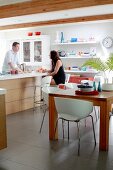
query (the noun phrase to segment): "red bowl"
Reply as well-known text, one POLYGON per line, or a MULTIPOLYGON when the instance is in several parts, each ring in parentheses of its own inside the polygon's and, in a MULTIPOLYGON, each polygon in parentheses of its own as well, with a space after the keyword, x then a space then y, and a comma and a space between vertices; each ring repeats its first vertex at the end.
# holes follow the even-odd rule
POLYGON ((40 35, 42 33, 40 32, 35 32, 35 35, 40 35))
POLYGON ((33 34, 33 32, 28 32, 28 36, 32 36, 33 34))

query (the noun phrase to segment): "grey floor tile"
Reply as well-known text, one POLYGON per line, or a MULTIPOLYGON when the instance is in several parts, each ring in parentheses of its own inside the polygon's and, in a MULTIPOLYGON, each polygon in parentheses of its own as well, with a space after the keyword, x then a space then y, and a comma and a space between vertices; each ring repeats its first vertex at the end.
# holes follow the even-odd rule
POLYGON ((91 124, 90 118, 86 120, 86 127, 83 120, 80 125, 81 141, 80 156, 77 156, 78 141, 77 138, 77 131, 76 124, 70 124, 70 139, 68 142, 67 135, 67 125, 65 121, 65 137, 63 141, 62 136, 61 122, 59 122, 59 141, 49 141, 48 136, 48 112, 46 115, 44 124, 41 135, 39 132, 39 130, 42 118, 42 111, 38 108, 34 113, 32 109, 23 112, 10 115, 7 116, 7 126, 8 144, 7 148, 0 151, 0 170, 63 170, 93 170, 109 170, 113 169, 113 117, 110 118, 109 145, 109 152, 99 152, 99 118, 97 121, 93 112, 93 116, 95 121, 95 125, 97 144, 94 148, 94 142, 91 124))
POLYGON ((32 148, 32 146, 28 145, 18 142, 11 141, 9 142, 8 143, 8 147, 0 151, 0 155, 1 159, 2 157, 7 159, 8 158, 12 157, 13 156, 18 155, 23 152, 32 148))
POLYGON ((31 168, 33 167, 23 165, 18 163, 7 160, 5 161, 0 162, 0 170, 40 170, 37 168, 38 169, 31 168))

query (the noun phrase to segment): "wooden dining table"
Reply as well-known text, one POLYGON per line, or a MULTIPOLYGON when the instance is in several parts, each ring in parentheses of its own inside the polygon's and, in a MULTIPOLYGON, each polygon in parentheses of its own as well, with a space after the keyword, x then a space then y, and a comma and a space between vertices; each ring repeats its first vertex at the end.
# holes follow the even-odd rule
POLYGON ((53 92, 49 94, 49 138, 50 140, 54 140, 58 139, 58 126, 57 129, 57 134, 56 132, 54 136, 54 133, 55 125, 58 115, 55 108, 54 97, 59 97, 75 99, 85 100, 93 102, 94 106, 99 106, 100 108, 100 119, 99 136, 99 150, 107 151, 109 147, 109 112, 111 111, 111 107, 113 103, 113 93, 112 91, 108 92, 104 91, 101 92, 97 95, 79 95, 75 94, 75 90, 73 89, 64 90, 60 89, 59 91, 53 92))

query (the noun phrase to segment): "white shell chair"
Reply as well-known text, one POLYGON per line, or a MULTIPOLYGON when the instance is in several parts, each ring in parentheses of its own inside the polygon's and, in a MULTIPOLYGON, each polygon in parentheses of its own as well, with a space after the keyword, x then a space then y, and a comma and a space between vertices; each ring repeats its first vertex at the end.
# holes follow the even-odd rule
POLYGON ((57 87, 45 86, 42 88, 42 92, 43 104, 42 106, 43 112, 44 113, 43 116, 41 123, 40 130, 39 131, 41 134, 43 124, 44 122, 45 115, 47 110, 48 110, 49 105, 48 101, 49 93, 51 93, 59 90, 58 89, 57 87))
MULTIPOLYGON (((94 110, 96 121, 99 119, 99 107, 98 106, 94 106, 93 108, 94 110)), ((85 83, 88 82, 90 86, 91 84, 93 86, 94 81, 88 80, 82 80, 81 83, 85 83)))
MULTIPOLYGON (((78 90, 77 84, 75 83, 70 83, 66 82, 65 84, 67 88, 72 88, 70 89, 78 90)), ((97 107, 95 106, 93 106, 93 108, 96 120, 97 121, 99 117, 99 107, 97 111, 97 107)), ((89 82, 90 85, 94 84, 93 83, 93 81, 87 80, 83 80, 80 82, 84 83, 82 82, 89 82)))
POLYGON ((55 101, 55 106, 58 114, 58 118, 56 122, 55 128, 55 132, 56 134, 56 129, 58 122, 59 118, 60 119, 67 121, 68 121, 68 140, 69 138, 69 121, 74 122, 78 123, 77 124, 78 134, 78 156, 80 153, 80 143, 79 126, 79 122, 82 121, 80 120, 85 118, 89 116, 90 116, 92 120, 93 131, 95 144, 96 146, 96 139, 94 125, 93 117, 89 114, 93 111, 93 103, 88 101, 81 100, 75 99, 63 98, 59 97, 55 97, 54 99, 55 101))
POLYGON ((43 104, 42 95, 42 88, 46 86, 50 86, 51 81, 52 77, 53 76, 44 76, 46 77, 42 77, 41 82, 41 84, 40 85, 36 85, 34 88, 34 109, 35 111, 36 104, 43 104), (36 91, 37 87, 40 88, 40 93, 41 93, 40 98, 41 99, 37 101, 36 98, 37 94, 36 96, 36 91))

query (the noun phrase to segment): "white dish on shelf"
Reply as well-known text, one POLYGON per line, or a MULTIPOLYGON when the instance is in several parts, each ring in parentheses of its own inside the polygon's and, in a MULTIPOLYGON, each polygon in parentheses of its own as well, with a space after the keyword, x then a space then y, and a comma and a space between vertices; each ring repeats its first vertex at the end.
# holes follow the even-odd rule
POLYGON ((79 68, 71 68, 71 70, 75 71, 79 71, 79 68))

